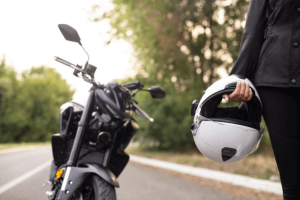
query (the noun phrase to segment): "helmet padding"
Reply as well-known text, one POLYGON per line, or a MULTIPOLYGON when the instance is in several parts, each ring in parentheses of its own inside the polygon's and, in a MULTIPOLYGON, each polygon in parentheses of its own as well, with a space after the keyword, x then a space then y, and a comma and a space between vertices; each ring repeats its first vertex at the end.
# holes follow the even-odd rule
POLYGON ((203 105, 201 111, 201 115, 214 121, 222 121, 227 122, 231 121, 234 123, 242 125, 246 125, 259 130, 260 128, 260 122, 261 114, 260 109, 251 109, 254 108, 260 107, 260 103, 257 98, 257 100, 255 100, 255 96, 249 101, 241 103, 238 107, 230 107, 222 108, 217 106, 221 103, 223 93, 222 94, 216 94, 208 99, 203 105))

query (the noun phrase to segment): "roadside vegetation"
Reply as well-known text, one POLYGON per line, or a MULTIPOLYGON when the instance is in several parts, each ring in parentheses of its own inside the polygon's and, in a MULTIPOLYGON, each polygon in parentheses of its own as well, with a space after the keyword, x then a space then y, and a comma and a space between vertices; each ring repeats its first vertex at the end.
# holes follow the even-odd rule
POLYGON ((14 70, 13 66, 8 66, 3 59, 0 63, 0 144, 7 143, 40 142, 50 141, 51 135, 55 133, 59 132, 59 110, 61 105, 67 101, 71 100, 74 92, 70 88, 66 81, 62 79, 61 75, 54 70, 54 69, 43 66, 37 67, 33 67, 29 70, 23 72, 19 74, 14 70))

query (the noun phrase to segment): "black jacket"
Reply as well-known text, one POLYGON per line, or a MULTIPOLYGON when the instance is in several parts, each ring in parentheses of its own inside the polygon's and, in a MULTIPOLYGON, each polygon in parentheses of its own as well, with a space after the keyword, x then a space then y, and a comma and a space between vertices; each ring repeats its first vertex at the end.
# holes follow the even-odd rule
POLYGON ((236 61, 230 74, 237 74, 245 76, 253 82, 255 86, 291 87, 300 87, 300 4, 300 0, 250 0, 249 8, 238 59, 236 61))

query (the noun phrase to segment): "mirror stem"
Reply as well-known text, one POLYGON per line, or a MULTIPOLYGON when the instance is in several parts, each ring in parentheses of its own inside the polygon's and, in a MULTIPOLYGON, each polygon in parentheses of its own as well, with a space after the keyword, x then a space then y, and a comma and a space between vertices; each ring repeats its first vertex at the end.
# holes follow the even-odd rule
POLYGON ((88 57, 88 61, 86 62, 89 62, 90 57, 86 50, 84 48, 81 44, 80 42, 80 44, 81 46, 87 55, 88 57))
POLYGON ((137 88, 132 94, 133 98, 139 90, 137 88))

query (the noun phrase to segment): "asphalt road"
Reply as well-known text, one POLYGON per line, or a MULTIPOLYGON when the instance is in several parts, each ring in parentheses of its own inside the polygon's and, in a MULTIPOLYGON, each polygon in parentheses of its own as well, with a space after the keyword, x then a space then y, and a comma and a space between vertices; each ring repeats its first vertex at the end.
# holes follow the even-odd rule
MULTIPOLYGON (((246 198, 235 198, 207 186, 201 186, 197 185, 192 181, 184 179, 179 176, 175 176, 156 169, 130 163, 119 177, 120 188, 116 189, 118 200, 199 200, 203 199, 208 200, 246 200, 246 198)), ((13 180, 15 180, 44 163, 51 160, 52 153, 50 148, 39 148, 41 149, 31 150, 13 153, 9 153, 0 155, 0 190, 13 180)), ((50 165, 42 170, 26 179, 0 194, 0 200, 40 200, 47 199, 45 192, 50 189, 50 186, 42 187, 43 181, 49 177, 50 165)))

